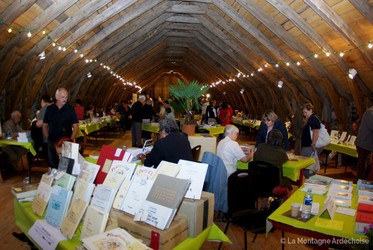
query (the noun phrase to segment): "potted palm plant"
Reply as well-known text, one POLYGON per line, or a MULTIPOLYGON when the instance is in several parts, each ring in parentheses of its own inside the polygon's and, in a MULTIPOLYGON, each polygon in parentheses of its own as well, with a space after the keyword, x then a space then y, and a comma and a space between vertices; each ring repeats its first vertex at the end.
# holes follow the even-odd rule
MULTIPOLYGON (((199 102, 199 98, 206 93, 209 88, 207 84, 201 84, 196 80, 189 82, 185 82, 180 79, 179 78, 177 84, 169 86, 169 91, 172 96, 180 103, 185 112, 185 121, 183 125, 183 131, 186 133, 184 125, 192 125, 193 134, 194 134, 196 122, 194 120, 192 111, 195 107, 198 111, 201 106, 199 102)), ((187 132, 189 135, 192 133, 187 132)))

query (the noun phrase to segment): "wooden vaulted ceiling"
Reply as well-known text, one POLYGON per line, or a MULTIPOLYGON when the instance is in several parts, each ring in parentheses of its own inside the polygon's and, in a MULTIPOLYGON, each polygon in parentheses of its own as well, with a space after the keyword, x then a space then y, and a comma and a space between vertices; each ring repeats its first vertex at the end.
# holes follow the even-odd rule
POLYGON ((265 109, 272 108, 282 116, 292 113, 297 105, 310 100, 320 114, 326 106, 333 109, 342 126, 346 123, 351 103, 361 116, 366 106, 371 104, 373 95, 373 49, 368 49, 368 44, 373 38, 373 0, 189 0, 185 1, 153 0, 92 0, 0 0, 0 85, 3 119, 13 110, 18 109, 29 117, 35 104, 43 93, 53 94, 57 87, 63 86, 69 89, 71 99, 79 98, 103 107, 121 99, 130 99, 132 94, 140 90, 144 93, 154 94, 154 86, 172 76, 188 81, 195 80, 212 85, 210 92, 215 99, 231 101, 232 106, 247 110, 258 117, 265 109), (346 76, 350 67, 358 71, 353 81, 346 76), (46 58, 41 61, 38 55, 44 51, 46 58), (280 80, 284 83, 281 89, 276 86, 280 80), (86 77, 90 71, 92 78, 86 77), (126 82, 137 83, 131 86, 126 82), (26 36, 30 30, 31 37, 26 36))

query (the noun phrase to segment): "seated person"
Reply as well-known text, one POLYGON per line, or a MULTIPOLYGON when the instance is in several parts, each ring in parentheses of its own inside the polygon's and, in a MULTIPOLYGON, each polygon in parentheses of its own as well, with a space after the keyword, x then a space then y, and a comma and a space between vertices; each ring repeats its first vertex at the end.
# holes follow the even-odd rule
MULTIPOLYGON (((258 146, 254 154, 254 161, 261 161, 269 163, 279 168, 282 174, 282 166, 287 160, 288 162, 288 157, 286 151, 282 148, 283 140, 283 136, 279 129, 272 129, 268 135, 267 143, 263 143, 258 146)), ((283 200, 285 200, 289 197, 292 187, 290 181, 287 177, 282 176, 280 179, 280 186, 273 188, 273 194, 282 196, 283 200)))
MULTIPOLYGON (((5 133, 6 137, 11 137, 13 138, 18 136, 18 132, 22 132, 24 131, 19 124, 21 120, 21 113, 18 111, 13 111, 11 114, 11 118, 5 122, 4 123, 2 127, 2 132, 5 133)), ((16 146, 10 145, 8 146, 4 146, 3 148, 3 152, 7 154, 8 158, 7 159, 7 165, 10 165, 13 169, 17 169, 17 165, 22 156, 27 153, 26 149, 20 146, 16 146)))
POLYGON ((245 153, 236 141, 239 133, 239 129, 233 125, 229 124, 225 126, 224 133, 225 138, 221 140, 218 144, 217 149, 217 154, 223 161, 227 170, 227 175, 228 177, 237 170, 237 161, 247 162, 252 159, 253 153, 246 155, 245 153))
POLYGON ((167 108, 166 109, 166 116, 165 118, 167 119, 176 121, 176 120, 175 116, 170 107, 169 107, 167 108))
POLYGON ((137 156, 145 166, 152 167, 158 167, 159 163, 163 160, 171 162, 176 163, 181 159, 191 161, 193 161, 192 151, 191 148, 190 143, 186 134, 180 131, 175 121, 167 119, 164 119, 159 122, 159 139, 155 143, 151 151, 145 155, 144 154, 140 154, 137 156))

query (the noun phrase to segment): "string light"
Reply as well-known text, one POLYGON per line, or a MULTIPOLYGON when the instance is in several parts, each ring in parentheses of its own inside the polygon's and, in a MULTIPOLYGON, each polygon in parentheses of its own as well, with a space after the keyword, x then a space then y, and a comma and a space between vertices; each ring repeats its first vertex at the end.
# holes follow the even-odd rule
MULTIPOLYGON (((90 63, 94 62, 97 63, 97 62, 105 69, 111 71, 111 74, 121 81, 124 85, 128 85, 132 86, 134 84, 128 81, 127 81, 113 71, 111 70, 109 66, 105 65, 101 62, 100 61, 99 63, 97 59, 93 59, 85 58, 83 53, 79 54, 80 58, 84 59, 86 63, 90 63)), ((59 51, 67 51, 67 47, 61 45, 51 38, 47 30, 44 29, 40 32, 44 35, 50 40, 51 40, 51 45, 54 47, 59 46, 57 47, 59 51)), ((20 34, 26 32, 26 30, 25 30, 21 28, 15 28, 5 23, 1 20, 0 21, 0 26, 5 25, 8 33, 12 33, 14 29, 15 30, 20 34)), ((31 38, 32 34, 36 34, 38 31, 38 29, 32 29, 27 32, 27 37, 31 38)), ((38 55, 42 61, 45 57, 45 53, 44 51, 38 55)), ((79 53, 79 49, 74 48, 76 49, 71 49, 75 54, 79 53)), ((136 86, 137 90, 138 88, 141 93, 142 89, 140 86, 136 86)), ((70 45, 72 46, 68 46, 68 48, 73 48, 74 46, 70 45)), ((235 81, 235 79, 231 79, 231 81, 235 81)))
MULTIPOLYGON (((346 52, 350 52, 356 49, 363 48, 361 47, 366 46, 370 49, 372 49, 373 47, 372 41, 368 41, 368 42, 358 46, 351 48, 347 50, 341 51, 339 53, 335 51, 333 52, 325 52, 326 57, 330 57, 331 53, 335 54, 339 54, 340 58, 344 56, 346 52)), ((4 24, 7 28, 6 29, 8 33, 12 33, 13 29, 17 31, 19 35, 20 34, 24 32, 25 32, 25 30, 21 28, 15 28, 10 25, 3 22, 3 20, 0 20, 0 26, 4 24)), ((52 40, 52 46, 60 45, 56 42, 50 37, 45 29, 42 29, 42 34, 47 36, 48 39, 52 40)), ((32 29, 27 31, 27 37, 31 37, 33 33, 37 33, 39 29, 32 29)), ((307 56, 302 59, 303 61, 309 58, 313 55, 314 58, 318 58, 318 52, 314 52, 310 54, 312 55, 307 56)), ((59 50, 67 51, 66 47, 64 47, 58 46, 59 50)), ((281 62, 278 62, 274 64, 277 69, 279 67, 281 62)), ((98 62, 97 59, 92 60, 91 58, 88 62, 98 62)), ((270 64, 266 63, 265 65, 264 63, 264 68, 266 68, 270 66, 270 64)), ((296 65, 300 66, 301 62, 297 60, 296 65)), ((73 49, 74 53, 78 53, 79 51, 77 49, 73 49)), ((286 62, 285 64, 286 66, 290 66, 290 62, 286 62)), ((84 59, 84 56, 81 52, 80 57, 84 59)), ((260 73, 263 69, 260 67, 258 70, 260 73)), ((110 69, 110 66, 106 66, 107 69, 110 69)), ((254 73, 251 73, 250 76, 254 76, 254 73)), ((120 81, 124 78, 119 77, 120 81)), ((241 75, 245 75, 242 72, 241 75)), ((233 82, 236 79, 232 79, 233 82)), ((226 82, 220 82, 224 84, 226 82)), ((246 75, 242 77, 249 76, 247 75, 246 75)), ((75 47, 73 46, 68 46, 71 47, 75 47)), ((321 49, 319 52, 322 51, 321 49)))

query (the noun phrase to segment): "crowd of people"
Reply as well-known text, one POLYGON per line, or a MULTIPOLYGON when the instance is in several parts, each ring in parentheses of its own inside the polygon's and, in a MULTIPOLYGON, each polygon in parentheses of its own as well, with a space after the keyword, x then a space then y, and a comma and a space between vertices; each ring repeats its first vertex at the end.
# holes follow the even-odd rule
MULTIPOLYGON (((31 126, 35 145, 43 151, 48 161, 50 168, 58 168, 58 158, 55 146, 65 140, 74 141, 78 128, 79 121, 87 119, 94 120, 101 116, 111 115, 119 119, 120 128, 123 132, 132 129, 132 147, 143 147, 143 139, 150 138, 150 133, 143 132, 141 128, 143 122, 160 121, 160 137, 155 143, 152 151, 147 155, 139 155, 139 157, 146 166, 157 166, 162 159, 176 162, 180 159, 192 160, 190 145, 185 135, 180 130, 180 126, 177 122, 174 103, 172 100, 153 99, 141 94, 135 102, 123 100, 107 108, 98 108, 93 105, 84 106, 80 99, 76 99, 73 107, 68 104, 68 91, 63 88, 58 88, 53 101, 49 95, 42 96, 40 100, 40 108, 31 126)), ((198 124, 220 124, 225 127, 224 134, 217 146, 217 154, 223 161, 227 170, 228 176, 237 170, 237 161, 247 162, 251 160, 266 161, 280 168, 288 160, 286 153, 293 149, 295 154, 309 157, 314 153, 319 155, 324 148, 315 148, 321 126, 321 120, 315 113, 315 109, 311 103, 306 103, 283 122, 273 110, 267 110, 262 114, 260 127, 256 139, 256 152, 245 152, 236 141, 240 130, 233 124, 233 117, 242 117, 244 112, 234 111, 229 103, 223 102, 219 103, 215 100, 201 99, 201 118, 198 124), (289 139, 289 132, 291 132, 292 144, 289 139)), ((373 143, 372 128, 373 106, 365 112, 360 123, 354 122, 351 127, 353 131, 357 136, 356 143, 359 156, 357 167, 358 171, 358 178, 366 178, 370 170, 366 166, 366 159, 372 151, 373 143)), ((2 130, 8 137, 17 136, 18 132, 25 131, 20 127, 21 115, 19 111, 13 111, 10 119, 3 123, 2 130)), ((14 146, 7 146, 2 148, 8 157, 7 164, 15 168, 19 160, 26 152, 25 148, 14 146)), ((317 172, 310 169, 305 169, 306 179, 317 172)), ((283 187, 290 188, 288 180, 284 178, 280 181, 283 187)))

